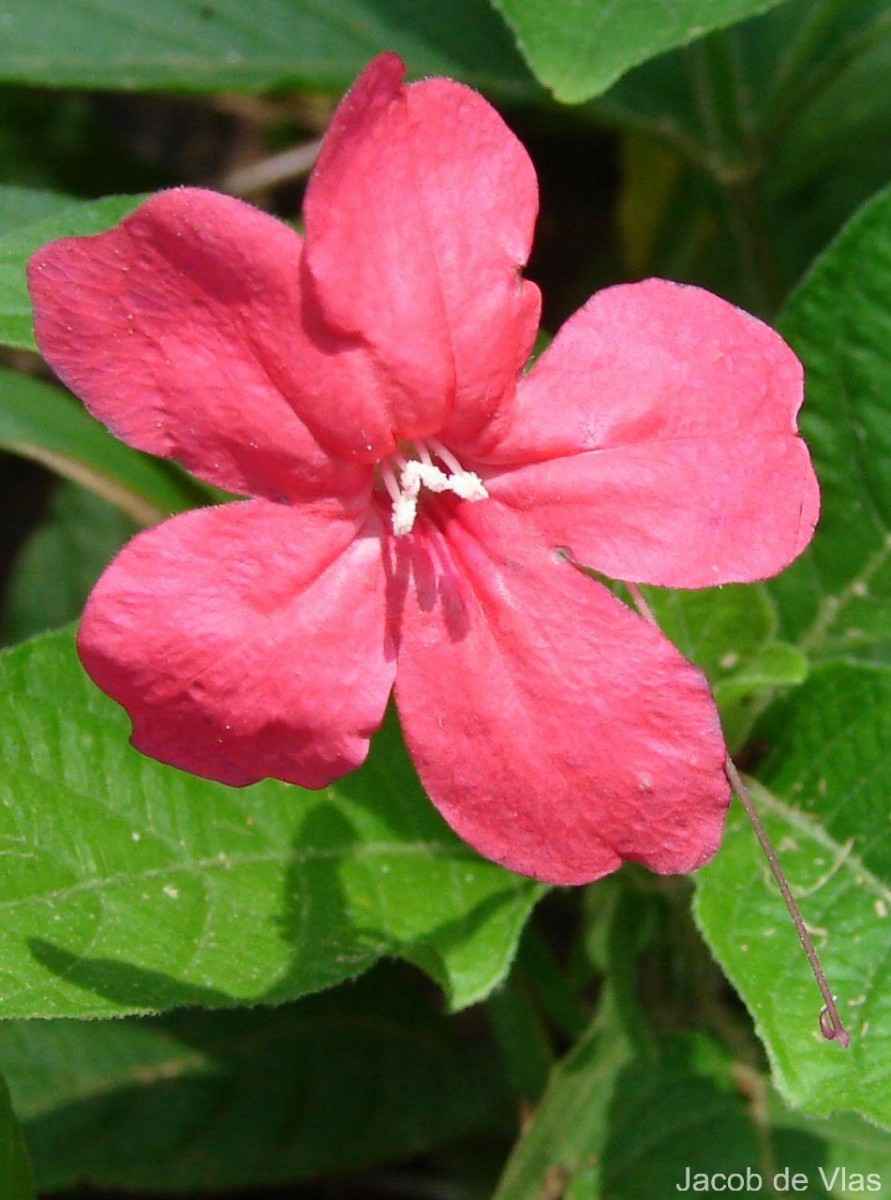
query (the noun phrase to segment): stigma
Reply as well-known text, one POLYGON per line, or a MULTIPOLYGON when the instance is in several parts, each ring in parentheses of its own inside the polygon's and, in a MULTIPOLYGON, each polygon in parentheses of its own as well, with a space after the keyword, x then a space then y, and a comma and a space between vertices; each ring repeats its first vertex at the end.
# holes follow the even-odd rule
POLYGON ((409 457, 398 451, 380 464, 381 477, 392 502, 392 526, 395 536, 404 536, 412 531, 417 514, 419 498, 423 487, 434 493, 449 492, 463 500, 474 502, 488 498, 488 492, 477 473, 465 470, 451 452, 433 438, 411 444, 415 456, 409 457))

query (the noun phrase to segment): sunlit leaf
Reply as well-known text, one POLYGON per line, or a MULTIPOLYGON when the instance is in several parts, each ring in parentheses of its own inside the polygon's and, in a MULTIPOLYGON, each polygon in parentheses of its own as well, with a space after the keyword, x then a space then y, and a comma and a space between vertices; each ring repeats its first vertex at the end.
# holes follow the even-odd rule
POLYGON ((537 77, 562 101, 574 104, 600 94, 629 69, 666 50, 683 45, 708 32, 770 9, 781 0, 658 0, 627 0, 619 5, 610 0, 492 0, 515 31, 520 48, 537 77))
POLYGON ((197 502, 202 493, 183 475, 167 464, 139 453, 113 438, 74 398, 57 387, 0 366, 0 448, 36 460, 62 476, 81 484, 110 502, 141 524, 150 524, 197 502))
MULTIPOLYGON (((95 201, 71 201, 63 207, 55 206, 52 213, 39 219, 17 220, 0 239, 0 344, 19 349, 37 350, 33 335, 31 306, 26 284, 25 270, 29 259, 38 248, 55 239, 67 236, 84 236, 105 231, 138 206, 144 196, 111 196, 95 201)), ((7 205, 13 205, 19 198, 0 188, 0 205, 5 192, 7 205)))
POLYGON ((732 585, 721 588, 687 592, 644 589, 646 597, 661 628, 684 655, 701 667, 709 679, 721 712, 725 735, 732 750, 742 744, 755 715, 772 689, 801 683, 807 672, 807 660, 798 648, 777 641, 778 618, 770 596, 762 585, 732 585))
POLYGON ((144 758, 127 745, 128 721, 120 709, 88 683, 66 631, 29 642, 0 656, 0 721, 4 730, 0 776, 0 844, 4 865, 0 886, 0 1016, 86 1016, 158 1011, 191 1004, 213 1007, 289 1000, 360 975, 383 956, 401 956, 419 965, 446 990, 450 1004, 457 1009, 484 996, 500 981, 511 963, 524 922, 543 888, 480 859, 447 829, 420 788, 393 720, 383 730, 365 767, 316 794, 272 781, 240 790, 209 783, 144 758))
POLYGON ((757 732, 758 743, 771 749, 760 769, 755 800, 818 946, 853 1042, 847 1051, 821 1037, 818 1018, 822 1003, 802 949, 748 822, 740 811, 733 811, 722 849, 713 863, 696 874, 698 921, 712 949, 749 1008, 768 1051, 777 1084, 790 1105, 823 1116, 850 1109, 887 1128, 891 1127, 891 993, 888 989, 891 904, 891 675, 883 669, 834 664, 816 669, 804 686, 767 713, 757 732))
POLYGON ((814 655, 881 662, 891 659, 891 338, 891 190, 887 190, 861 211, 814 266, 784 311, 780 327, 804 361, 807 373, 807 399, 801 425, 811 447, 822 488, 822 518, 811 549, 771 586, 781 612, 784 634, 814 655))

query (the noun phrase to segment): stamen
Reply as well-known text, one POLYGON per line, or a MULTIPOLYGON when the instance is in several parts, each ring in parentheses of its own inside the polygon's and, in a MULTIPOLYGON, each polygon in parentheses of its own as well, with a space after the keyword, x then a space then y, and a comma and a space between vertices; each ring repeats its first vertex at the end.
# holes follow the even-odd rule
POLYGON ((451 452, 436 439, 430 439, 428 443, 430 449, 448 468, 453 474, 463 474, 463 469, 460 463, 451 452))
POLYGON ((388 461, 385 461, 380 464, 381 477, 389 495, 394 504, 398 503, 401 497, 399 485, 396 479, 394 470, 388 461))
POLYGON ((399 496, 394 502, 392 514, 392 526, 395 536, 404 536, 412 531, 417 513, 417 496, 405 494, 399 496))
POLYGON ((488 492, 479 476, 472 472, 463 471, 459 474, 454 474, 448 478, 449 488, 454 494, 463 499, 473 502, 488 498, 488 492))
POLYGON ((431 462, 424 462, 416 460, 410 460, 402 471, 401 482, 403 489, 408 488, 413 489, 417 495, 422 485, 435 493, 439 493, 450 490, 450 478, 431 462))
POLYGON ((415 448, 418 457, 407 459, 397 450, 387 462, 381 464, 381 476, 393 503, 392 522, 393 531, 398 537, 411 532, 417 515, 418 500, 423 486, 433 493, 450 492, 462 499, 473 502, 488 498, 488 493, 478 474, 463 469, 459 462, 439 441, 417 442, 415 448), (433 462, 431 451, 448 470, 443 470, 433 462))
POLYGON ((400 477, 398 494, 394 502, 392 521, 394 533, 398 536, 406 534, 412 530, 417 513, 417 505, 422 481, 414 468, 421 466, 414 460, 404 461, 400 477))
POLYGON ((449 490, 461 498, 472 502, 488 498, 488 493, 481 479, 476 473, 465 470, 457 459, 442 443, 435 439, 430 439, 427 443, 430 449, 451 472, 449 490))

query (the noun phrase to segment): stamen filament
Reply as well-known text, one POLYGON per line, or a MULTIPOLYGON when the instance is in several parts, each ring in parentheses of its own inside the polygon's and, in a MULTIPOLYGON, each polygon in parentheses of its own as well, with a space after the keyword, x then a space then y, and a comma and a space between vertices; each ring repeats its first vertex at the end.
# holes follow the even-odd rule
POLYGON ((398 503, 401 495, 400 488, 395 476, 394 470, 388 461, 383 461, 380 466, 381 477, 388 493, 394 504, 398 503))
POLYGON ((454 474, 460 475, 464 473, 461 465, 452 453, 436 439, 430 439, 428 442, 430 449, 448 468, 454 474))

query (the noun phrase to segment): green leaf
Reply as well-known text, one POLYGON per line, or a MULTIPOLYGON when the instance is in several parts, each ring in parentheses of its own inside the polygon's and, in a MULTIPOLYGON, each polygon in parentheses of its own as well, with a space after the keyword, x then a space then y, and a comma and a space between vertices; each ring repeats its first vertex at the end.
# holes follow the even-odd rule
POLYGON ((800 424, 811 448, 822 489, 822 518, 811 549, 771 586, 780 608, 784 635, 800 644, 811 656, 881 662, 891 660, 891 342, 887 336, 891 317, 891 188, 863 208, 816 264, 790 301, 781 320, 781 329, 803 360, 807 375, 807 399, 800 424))
POLYGON ((423 967, 458 1009, 489 994, 510 967, 525 920, 544 888, 482 860, 451 833, 426 798, 406 754, 395 721, 386 723, 365 766, 324 791, 312 793, 272 781, 239 790, 201 780, 141 757, 127 745, 128 721, 121 710, 90 684, 75 657, 69 632, 39 638, 0 656, 0 722, 4 730, 0 789, 1 903, 9 916, 0 931, 0 1016, 92 1016, 157 1011, 185 1005, 212 1007, 289 1000, 360 975, 383 956, 401 956, 423 967))
MULTIPOLYGON (((765 1076, 733 1058, 724 1045, 700 1033, 661 1039, 652 1058, 637 1058, 623 1071, 610 1112, 609 1133, 603 1153, 601 1195, 612 1200, 666 1200, 697 1175, 721 1175, 714 1188, 688 1187, 689 1192, 760 1194, 768 1196, 796 1194, 815 1200, 831 1195, 847 1197, 868 1190, 858 1185, 853 1172, 887 1178, 891 1159, 891 1138, 848 1113, 828 1124, 787 1111, 765 1076), (841 1167, 854 1185, 852 1192, 840 1186, 841 1167)), ((593 1200, 593 1192, 575 1186, 567 1192, 567 1200, 593 1200)))
POLYGON ((566 1186, 584 1172, 585 1200, 599 1196, 599 1170, 587 1167, 597 1162, 605 1142, 609 1109, 622 1072, 632 1055, 629 1041, 614 1018, 607 1016, 595 1019, 564 1060, 556 1066, 533 1119, 527 1126, 508 1163, 494 1200, 540 1200, 544 1197, 565 1195, 566 1186))
POLYGON ((4 606, 3 640, 16 642, 68 623, 78 617, 94 584, 109 561, 139 527, 117 508, 75 484, 63 484, 54 491, 48 516, 30 536, 16 559, 4 606))
POLYGON ((601 931, 605 984, 601 991, 598 1011, 565 1057, 553 1069, 532 1121, 528 1121, 507 1163, 494 1200, 540 1200, 544 1196, 582 1195, 588 1200, 600 1195, 600 1164, 608 1132, 609 1115, 624 1069, 634 1059, 636 1048, 648 1054, 650 1033, 639 1007, 634 989, 639 956, 648 934, 645 906, 639 894, 623 886, 620 876, 605 881, 591 898, 601 902, 601 919, 595 922, 601 931))
MULTIPOLYGON (((679 1194, 677 1189, 713 1193, 712 1188, 691 1187, 692 1176, 736 1176, 713 1190, 775 1196, 773 1185, 777 1169, 788 1169, 790 1175, 804 1175, 815 1184, 819 1183, 819 1166, 826 1156, 821 1139, 779 1127, 785 1115, 779 1105, 774 1128, 759 1124, 758 1114, 769 1094, 766 1079, 735 1062, 722 1045, 701 1034, 661 1039, 651 1059, 638 1058, 627 1066, 617 1087, 609 1121, 609 1134, 603 1153, 601 1195, 614 1200, 627 1197, 636 1200, 659 1200, 679 1194)), ((567 1200, 588 1200, 588 1192, 571 1191, 567 1200)), ((814 1186, 805 1193, 812 1198, 826 1194, 814 1186)))
POLYGON ((801 683, 807 674, 807 659, 797 648, 775 641, 779 619, 764 585, 732 585, 721 588, 686 592, 642 589, 663 632, 686 656, 703 670, 711 682, 721 712, 725 735, 732 750, 741 745, 766 694, 777 688, 801 683))
POLYGON ((72 197, 48 189, 28 188, 4 184, 0 186, 0 237, 5 236, 15 228, 52 216, 72 206, 72 197))
POLYGON ((734 752, 744 744, 754 721, 777 689, 796 686, 805 680, 809 668, 808 659, 796 647, 783 643, 773 643, 767 645, 754 657, 714 686, 714 693, 722 718, 722 723, 729 748, 734 752))
POLYGON ((31 1166, 21 1131, 12 1106, 6 1082, 0 1077, 0 1194, 7 1200, 37 1200, 31 1166))
POLYGON ((824 1117, 848 1108, 887 1128, 891 1127, 891 1060, 885 1050, 891 1035, 891 996, 887 987, 891 888, 891 778, 888 747, 891 743, 891 672, 836 663, 819 667, 800 690, 768 711, 756 732, 758 743, 772 747, 753 788, 754 798, 820 951, 827 974, 853 1038, 849 1051, 820 1037, 818 1022, 821 1000, 795 932, 746 818, 734 808, 722 848, 714 862, 697 874, 697 919, 714 953, 747 1004, 769 1054, 777 1084, 790 1105, 824 1117))
MULTIPOLYGON (((712 1194, 714 1189, 692 1186, 692 1175, 739 1175, 741 1187, 716 1185, 714 1190, 775 1195, 772 1186, 777 1170, 805 1176, 811 1187, 794 1189, 812 1200, 827 1193, 821 1186, 820 1167, 831 1175, 836 1163, 824 1139, 829 1132, 813 1122, 786 1112, 760 1074, 734 1060, 721 1044, 702 1034, 653 1039, 649 1051, 632 1052, 619 1031, 597 1030, 597 1023, 555 1071, 545 1096, 511 1160, 495 1200, 540 1200, 544 1197, 563 1197, 567 1200, 662 1200, 681 1191, 712 1194), (771 1103, 772 1128, 762 1118, 771 1103)), ((891 1141, 880 1133, 870 1139, 867 1131, 865 1154, 848 1153, 847 1169, 874 1170, 887 1162, 891 1141)), ((864 1134, 865 1127, 854 1120, 847 1129, 849 1139, 864 1134)), ((839 1153, 846 1144, 842 1135, 836 1148, 839 1153)))
POLYGON ((50 86, 194 91, 294 89, 300 87, 345 88, 374 55, 388 49, 402 53, 414 74, 448 74, 506 94, 529 98, 536 90, 512 44, 508 33, 484 0, 366 0, 342 0, 335 6, 311 0, 255 0, 247 19, 241 0, 155 0, 150 12, 126 0, 5 0, 0 48, 0 80, 50 86))
POLYGON ((98 1187, 183 1192, 276 1184, 333 1171, 361 1170, 397 1158, 418 1154, 490 1123, 507 1100, 486 1045, 469 1036, 465 1021, 444 1017, 431 990, 414 971, 392 965, 376 969, 360 981, 284 1006, 212 1013, 190 1010, 159 1018, 105 1022, 3 1022, 0 1026, 0 1065, 7 1071, 43 1191, 63 1189, 85 1180, 98 1187))
MULTIPOLYGON (((25 272, 28 261, 36 250, 50 241, 67 236, 84 236, 102 232, 110 228, 138 206, 145 196, 109 196, 97 201, 76 202, 70 199, 66 207, 38 220, 18 221, 13 229, 0 238, 0 343, 15 349, 37 350, 33 335, 31 304, 27 289, 25 272)), ((16 203, 16 197, 10 195, 10 189, 0 189, 0 205, 5 194, 8 207, 16 203)))
POLYGON ((562 101, 575 104, 600 94, 629 69, 671 48, 686 44, 708 32, 765 11, 781 0, 674 0, 654 6, 652 0, 627 0, 619 6, 610 0, 492 0, 516 33, 518 44, 534 73, 562 101))
POLYGON ((0 366, 0 448, 37 461, 108 500, 140 524, 151 524, 171 513, 191 506, 201 497, 200 488, 168 464, 135 451, 111 436, 73 397, 54 386, 0 366))
POLYGON ((770 317, 816 256, 862 203, 887 183, 891 169, 891 107, 887 104, 884 84, 891 69, 891 14, 883 0, 787 0, 767 13, 637 67, 591 105, 588 111, 611 124, 639 132, 624 153, 622 212, 627 271, 637 277, 651 273, 696 282, 770 317))
POLYGON ((784 1137, 796 1132, 808 1139, 818 1139, 821 1146, 820 1160, 809 1174, 816 1187, 817 1195, 822 1198, 827 1194, 847 1200, 860 1200, 865 1193, 880 1194, 882 1187, 891 1176, 891 1136, 850 1113, 835 1115, 831 1122, 813 1120, 785 1109, 775 1094, 771 1093, 769 1115, 773 1123, 780 1126, 784 1137), (870 1187, 869 1176, 877 1177, 878 1187, 874 1178, 870 1187))
POLYGON ((883 88, 891 67, 891 13, 885 0, 853 0, 845 5, 825 0, 793 0, 778 12, 774 32, 781 39, 778 44, 768 34, 756 48, 759 55, 773 64, 773 77, 762 99, 767 137, 777 140, 784 187, 799 192, 808 187, 847 186, 844 179, 833 180, 833 175, 862 173, 871 175, 876 166, 886 174, 873 175, 877 185, 887 179, 888 147, 891 119, 883 88))

